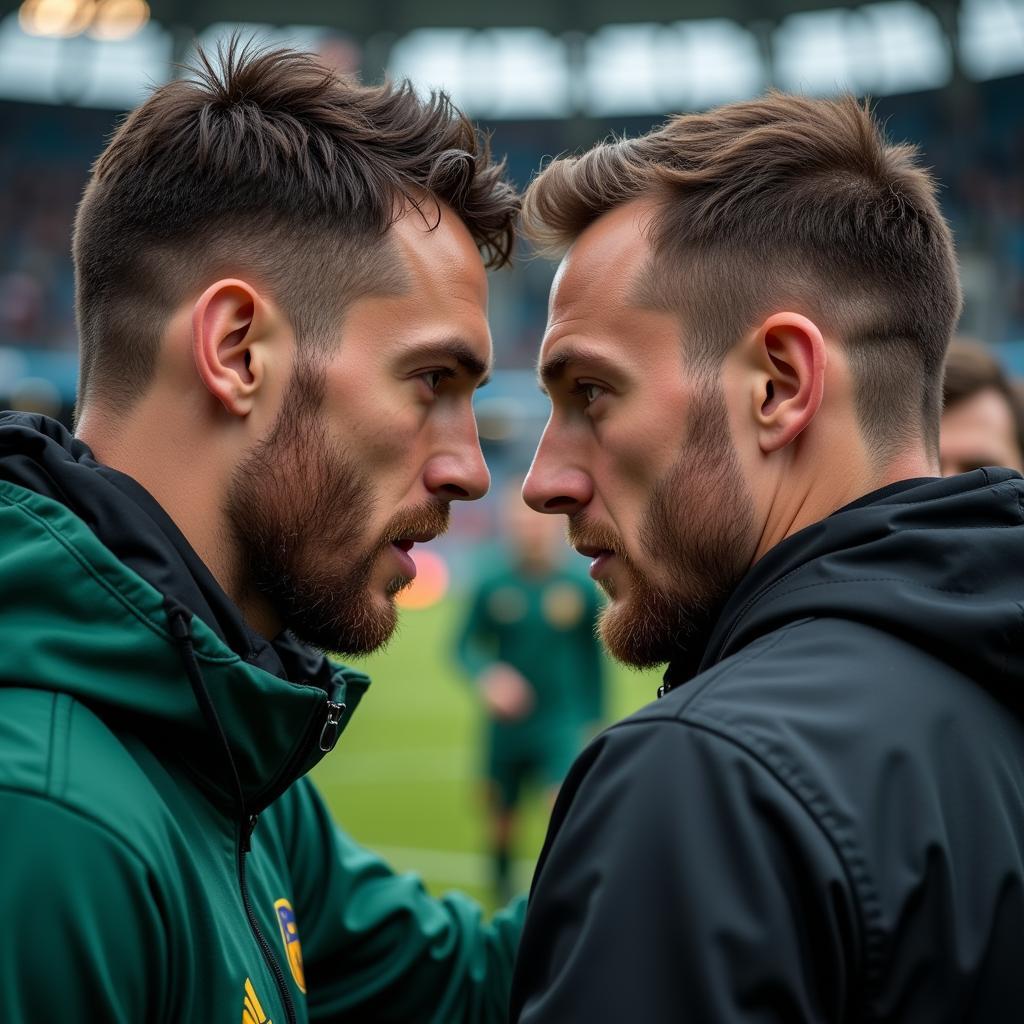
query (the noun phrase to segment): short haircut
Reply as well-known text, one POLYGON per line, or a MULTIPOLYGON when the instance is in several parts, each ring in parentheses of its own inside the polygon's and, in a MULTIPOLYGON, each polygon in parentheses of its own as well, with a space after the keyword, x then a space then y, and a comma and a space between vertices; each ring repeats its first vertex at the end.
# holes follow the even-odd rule
POLYGON ((937 204, 933 180, 917 163, 913 147, 889 144, 871 111, 851 97, 823 100, 772 92, 756 100, 724 106, 706 113, 676 116, 644 137, 607 141, 577 157, 554 160, 534 179, 524 199, 524 232, 549 254, 562 253, 589 225, 609 211, 637 198, 656 198, 658 211, 648 229, 654 255, 639 285, 645 303, 680 314, 686 354, 693 365, 715 373, 728 350, 767 315, 788 308, 803 312, 844 345, 857 379, 858 416, 872 452, 880 458, 923 438, 930 452, 937 451, 943 357, 960 312, 961 295, 951 234, 937 204))
POLYGON ((367 87, 338 76, 310 54, 242 45, 236 37, 213 58, 201 51, 189 76, 162 86, 126 118, 95 165, 76 218, 74 241, 77 315, 81 349, 79 405, 94 399, 119 409, 131 404, 150 384, 167 319, 181 302, 218 276, 250 274, 267 287, 292 324, 300 352, 325 351, 333 344, 346 306, 362 295, 393 289, 400 277, 386 233, 408 201, 426 218, 439 220, 442 202, 462 219, 491 268, 509 261, 520 200, 483 138, 442 92, 421 100, 408 82, 367 87))
POLYGON ((1020 453, 1024 458, 1024 397, 993 352, 983 343, 962 337, 953 339, 946 357, 943 384, 943 409, 949 409, 985 391, 993 390, 1004 398, 1013 416, 1016 442, 1020 453))

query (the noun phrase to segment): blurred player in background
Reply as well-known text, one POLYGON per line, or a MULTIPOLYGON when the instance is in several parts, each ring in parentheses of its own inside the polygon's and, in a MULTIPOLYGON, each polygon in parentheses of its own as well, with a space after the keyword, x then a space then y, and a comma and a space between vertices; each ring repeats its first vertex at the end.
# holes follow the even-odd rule
POLYGON ((982 343, 958 338, 951 343, 945 366, 943 405, 940 440, 940 459, 942 474, 948 476, 988 466, 1003 466, 1024 472, 1024 405, 1009 376, 993 352, 982 343))
POLYGON ((600 605, 596 588, 585 576, 565 564, 566 547, 560 522, 529 509, 521 498, 522 479, 508 484, 502 495, 504 555, 477 583, 471 596, 468 614, 457 641, 457 657, 464 670, 475 679, 487 718, 484 751, 491 829, 494 888, 501 902, 510 897, 513 887, 510 869, 518 811, 524 785, 532 782, 543 787, 551 801, 585 738, 603 719, 604 670, 595 628, 600 605))
POLYGON ((491 362, 485 266, 508 260, 519 199, 474 129, 442 96, 422 101, 408 84, 368 88, 337 78, 307 54, 231 47, 217 63, 203 56, 193 75, 162 86, 125 120, 94 168, 77 216, 74 245, 81 352, 77 436, 42 415, 0 415, 0 820, 4 821, 0 908, 0 1019, 7 1021, 231 1022, 503 1022, 520 921, 515 907, 485 923, 478 905, 457 893, 432 899, 415 876, 400 876, 337 828, 307 773, 333 748, 368 686, 367 677, 325 659, 322 649, 362 654, 382 646, 396 626, 395 596, 416 574, 408 550, 445 530, 451 501, 478 499, 489 488, 471 401, 491 362))

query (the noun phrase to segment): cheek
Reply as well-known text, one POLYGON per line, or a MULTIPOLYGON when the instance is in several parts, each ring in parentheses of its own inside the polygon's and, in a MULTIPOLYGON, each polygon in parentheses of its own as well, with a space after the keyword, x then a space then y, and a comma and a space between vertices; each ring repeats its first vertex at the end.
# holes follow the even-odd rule
POLYGON ((609 430, 595 450, 595 458, 603 471, 599 474, 604 480, 604 490, 609 508, 621 510, 622 515, 635 517, 645 508, 651 491, 676 460, 678 447, 665 439, 675 436, 673 424, 664 423, 659 427, 656 422, 645 422, 627 429, 609 430))

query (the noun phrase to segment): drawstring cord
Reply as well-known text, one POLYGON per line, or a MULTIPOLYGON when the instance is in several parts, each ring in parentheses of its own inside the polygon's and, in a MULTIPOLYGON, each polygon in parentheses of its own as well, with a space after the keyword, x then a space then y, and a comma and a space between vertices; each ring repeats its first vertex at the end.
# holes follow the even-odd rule
POLYGON ((243 821, 250 821, 239 773, 228 740, 210 697, 195 654, 190 626, 192 614, 177 603, 166 601, 166 607, 171 634, 179 650, 184 668, 200 710, 212 734, 217 737, 226 759, 234 785, 239 814, 243 821))

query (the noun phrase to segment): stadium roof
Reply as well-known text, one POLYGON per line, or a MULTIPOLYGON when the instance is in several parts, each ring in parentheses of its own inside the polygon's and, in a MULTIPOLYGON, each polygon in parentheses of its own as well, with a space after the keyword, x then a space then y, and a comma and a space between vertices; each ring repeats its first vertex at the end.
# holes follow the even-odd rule
MULTIPOLYGON (((354 0, 201 0, 148 0, 153 18, 169 26, 180 26, 198 33, 211 25, 228 22, 257 23, 280 26, 302 24, 324 26, 362 38, 381 32, 403 33, 422 28, 468 28, 472 29, 534 27, 556 32, 575 30, 589 32, 610 24, 646 22, 670 23, 686 19, 725 18, 745 24, 777 21, 790 14, 832 8, 852 8, 862 5, 828 0, 605 0, 508 0, 504 3, 485 3, 478 0, 354 0)), ((957 0, 918 0, 937 13, 945 24, 956 15, 957 0)), ((19 8, 19 0, 0 0, 0 17, 19 8)))

